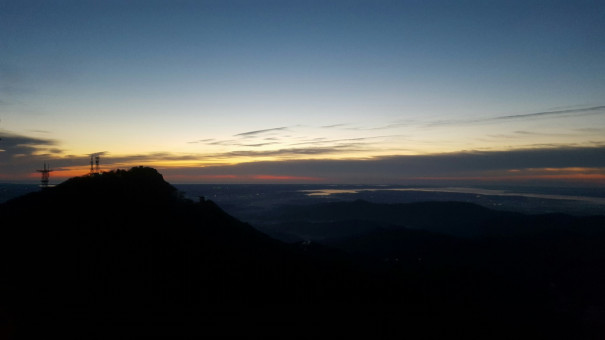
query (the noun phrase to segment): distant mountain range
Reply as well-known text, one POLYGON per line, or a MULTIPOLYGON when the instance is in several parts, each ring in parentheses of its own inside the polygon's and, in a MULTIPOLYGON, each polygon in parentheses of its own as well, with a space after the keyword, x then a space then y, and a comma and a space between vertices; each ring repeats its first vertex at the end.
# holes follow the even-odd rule
POLYGON ((0 205, 0 254, 4 262, 0 286, 0 338, 38 338, 58 334, 63 337, 104 338, 139 336, 216 336, 308 338, 361 336, 368 338, 500 338, 521 337, 566 338, 597 337, 605 335, 605 218, 562 215, 528 215, 490 210, 473 204, 453 202, 432 202, 396 205, 374 204, 363 201, 283 207, 267 214, 266 224, 253 227, 230 216, 209 200, 187 200, 153 168, 140 167, 71 179, 55 187, 18 197, 0 205), (256 228, 295 243, 285 243, 260 232, 256 228))
POLYGON ((336 202, 308 205, 292 205, 278 206, 271 211, 255 218, 260 222, 256 225, 269 234, 287 239, 299 238, 305 240, 321 241, 333 238, 340 238, 368 233, 380 229, 414 229, 466 238, 489 237, 506 237, 559 230, 582 233, 600 232, 605 224, 605 215, 579 217, 563 214, 541 214, 533 215, 489 209, 475 204, 462 202, 423 202, 400 204, 381 204, 358 200, 350 202, 336 202))

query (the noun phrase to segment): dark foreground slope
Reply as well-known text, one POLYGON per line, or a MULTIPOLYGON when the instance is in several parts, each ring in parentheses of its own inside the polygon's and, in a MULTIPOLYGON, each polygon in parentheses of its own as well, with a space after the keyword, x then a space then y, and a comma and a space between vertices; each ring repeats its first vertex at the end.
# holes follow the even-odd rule
POLYGON ((56 187, 21 197, 0 206, 3 271, 2 291, 3 313, 10 318, 4 329, 13 329, 16 335, 25 337, 37 331, 82 334, 104 334, 112 337, 130 331, 145 334, 160 334, 158 327, 169 333, 176 332, 211 334, 248 333, 245 326, 254 327, 260 323, 278 329, 291 321, 281 315, 285 310, 317 303, 332 304, 356 300, 349 297, 364 284, 343 260, 317 261, 307 257, 302 250, 272 239, 227 215, 210 201, 196 203, 179 198, 175 189, 163 180, 161 175, 151 168, 135 168, 88 177, 73 178, 56 187))
POLYGON ((378 204, 359 200, 355 201, 278 207, 263 216, 263 224, 258 225, 259 229, 286 241, 303 240, 318 242, 354 255, 369 268, 388 269, 392 278, 408 290, 404 295, 407 303, 415 301, 432 309, 448 309, 457 316, 465 315, 480 325, 488 325, 495 320, 503 322, 499 327, 508 331, 533 326, 542 337, 577 338, 598 338, 605 335, 605 215, 580 217, 563 214, 544 214, 534 215, 492 210, 473 204, 458 202, 429 202, 402 204, 378 204))
MULTIPOLYGON (((381 227, 366 234, 331 243, 352 254, 310 244, 286 245, 227 215, 211 201, 193 202, 179 198, 178 192, 152 168, 134 169, 72 179, 56 187, 19 198, 0 205, 2 270, 1 295, 2 337, 39 338, 51 335, 102 338, 138 336, 221 336, 262 337, 270 335, 286 338, 348 337, 356 335, 368 338, 552 338, 585 338, 603 335, 603 264, 605 260, 603 234, 592 225, 575 233, 564 228, 540 233, 501 236, 469 240, 428 231, 381 227)), ((462 228, 465 220, 476 221, 491 213, 478 207, 462 207, 452 204, 449 216, 426 218, 462 228)), ((333 207, 304 214, 308 219, 337 213, 352 218, 359 214, 372 215, 370 208, 357 201, 355 210, 333 207)), ((518 221, 518 215, 505 215, 499 221, 518 221)), ((431 205, 415 207, 415 211, 431 210, 431 205)))

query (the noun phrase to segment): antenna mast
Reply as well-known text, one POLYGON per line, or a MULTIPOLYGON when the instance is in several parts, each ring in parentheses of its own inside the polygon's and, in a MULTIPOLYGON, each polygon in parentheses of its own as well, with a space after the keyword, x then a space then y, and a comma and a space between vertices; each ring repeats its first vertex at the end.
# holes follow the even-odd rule
POLYGON ((100 157, 101 156, 92 154, 90 160, 90 175, 99 174, 100 174, 100 157))
POLYGON ((51 170, 49 166, 44 161, 44 166, 42 170, 36 170, 36 171, 41 173, 41 182, 40 186, 43 190, 44 189, 49 187, 49 182, 50 172, 54 171, 52 170, 51 170))

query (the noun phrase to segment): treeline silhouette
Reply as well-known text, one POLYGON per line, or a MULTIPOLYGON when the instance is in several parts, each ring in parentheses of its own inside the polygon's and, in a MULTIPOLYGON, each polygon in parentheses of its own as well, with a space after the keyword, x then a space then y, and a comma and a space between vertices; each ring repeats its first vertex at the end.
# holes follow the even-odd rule
POLYGON ((544 338, 597 337, 604 334, 605 240, 603 217, 583 219, 562 215, 536 217, 492 211, 478 206, 449 203, 440 208, 431 203, 402 207, 369 206, 367 202, 299 208, 288 211, 289 223, 341 223, 340 228, 362 222, 369 216, 381 216, 373 227, 326 241, 327 246, 311 242, 289 244, 276 240, 226 214, 210 200, 195 202, 185 199, 152 168, 139 167, 70 179, 55 187, 14 199, 0 205, 2 272, 2 332, 9 338, 34 338, 56 334, 86 338, 110 338, 136 336, 276 336, 294 338, 361 336, 376 338, 424 337, 479 338, 540 337, 544 338), (421 230, 404 226, 434 223, 462 231, 462 235, 429 229, 421 230), (409 208, 418 218, 398 219, 394 215, 409 208), (500 233, 508 228, 533 232, 500 233), (499 232, 482 233, 478 230, 488 227, 499 232))

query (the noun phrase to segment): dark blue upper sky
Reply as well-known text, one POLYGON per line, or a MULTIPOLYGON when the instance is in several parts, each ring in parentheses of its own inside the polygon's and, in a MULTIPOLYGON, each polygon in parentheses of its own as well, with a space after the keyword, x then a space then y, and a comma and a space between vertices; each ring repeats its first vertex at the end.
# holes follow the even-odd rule
POLYGON ((605 142, 605 77, 605 4, 601 1, 10 1, 0 1, 0 132, 33 140, 31 150, 4 149, 4 163, 16 155, 50 155, 59 160, 95 152, 167 165, 184 166, 278 160, 363 158, 468 151, 496 151, 548 147, 576 147, 599 146, 605 142))

